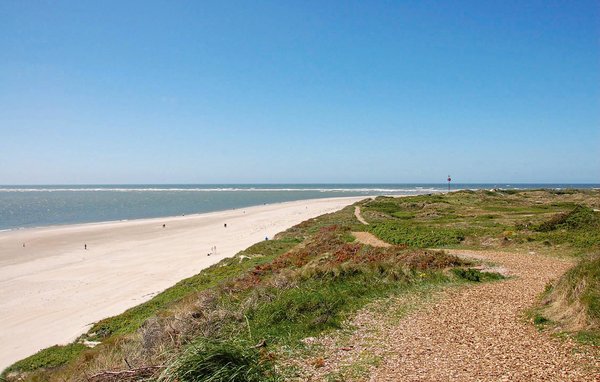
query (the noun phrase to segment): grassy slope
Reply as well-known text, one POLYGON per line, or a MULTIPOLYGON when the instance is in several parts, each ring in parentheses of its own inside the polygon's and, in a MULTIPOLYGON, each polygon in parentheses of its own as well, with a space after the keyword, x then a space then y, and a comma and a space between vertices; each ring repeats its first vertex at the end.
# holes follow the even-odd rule
POLYGON ((85 349, 78 345, 49 348, 10 367, 8 371, 27 371, 28 380, 67 380, 83 373, 90 375, 102 370, 124 368, 124 358, 132 365, 169 365, 161 377, 165 380, 186 380, 182 373, 191 372, 190 363, 205 367, 196 373, 214 372, 226 362, 247 375, 249 380, 272 377, 270 365, 288 349, 300 346, 299 339, 337 328, 343 320, 370 301, 426 283, 444 283, 457 278, 478 279, 478 274, 469 271, 443 272, 444 267, 461 265, 455 258, 418 249, 432 247, 504 248, 515 251, 542 251, 547 253, 576 255, 592 251, 600 245, 600 233, 589 229, 587 218, 598 216, 587 207, 599 208, 599 192, 552 193, 544 191, 522 192, 464 192, 450 194, 401 198, 382 198, 361 203, 363 214, 371 224, 365 227, 354 219, 352 207, 302 223, 278 235, 274 240, 260 243, 174 286, 149 301, 122 314, 97 323, 83 338, 104 342, 94 349, 85 349), (350 231, 369 230, 382 239, 400 245, 386 251, 354 243, 350 231), (268 346, 254 349, 251 345, 264 341, 268 346))
POLYGON ((600 346, 600 252, 585 257, 575 266, 554 283, 548 286, 543 298, 541 306, 534 310, 532 315, 535 323, 541 328, 550 328, 563 332, 574 333, 575 338, 582 342, 600 346))
MULTIPOLYGON (((543 302, 543 307, 538 311, 537 321, 567 331, 576 333, 576 338, 600 346, 600 252, 595 252, 585 257, 573 268, 566 273, 553 285, 549 286, 543 302)), ((570 212, 558 215, 536 227, 541 232, 553 233, 558 231, 561 236, 568 237, 572 231, 582 231, 588 234, 573 237, 579 245, 593 245, 597 240, 596 236, 600 230, 600 214, 587 207, 579 206, 570 212)))

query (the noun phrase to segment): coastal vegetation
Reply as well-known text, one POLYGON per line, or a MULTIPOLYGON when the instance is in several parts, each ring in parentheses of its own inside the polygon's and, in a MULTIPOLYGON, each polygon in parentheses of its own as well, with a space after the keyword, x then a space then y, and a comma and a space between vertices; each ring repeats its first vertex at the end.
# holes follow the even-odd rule
MULTIPOLYGON (((2 375, 6 380, 51 381, 85 380, 94 382, 123 380, 136 381, 274 381, 297 378, 299 374, 288 361, 306 351, 307 339, 340 331, 357 312, 394 296, 410 294, 417 295, 424 289, 466 285, 470 283, 501 281, 505 276, 488 271, 474 260, 455 256, 444 250, 453 249, 499 249, 528 255, 532 252, 582 259, 578 265, 549 287, 534 318, 537 323, 571 333, 577 338, 597 343, 600 314, 599 298, 600 240, 600 193, 596 191, 551 191, 547 190, 513 191, 494 190, 490 191, 460 191, 442 195, 427 195, 398 198, 380 197, 356 203, 368 225, 356 219, 354 206, 301 223, 277 235, 273 240, 263 241, 171 287, 147 302, 96 324, 73 344, 46 349, 9 367, 2 375), (373 246, 356 240, 352 232, 367 232, 393 246, 373 246)), ((318 359, 312 367, 321 367, 318 359)))
POLYGON ((533 320, 541 329, 549 329, 560 334, 565 333, 574 333, 574 339, 600 347, 600 253, 597 252, 583 258, 577 265, 568 271, 558 280, 548 286, 542 298, 540 306, 533 310, 533 320))

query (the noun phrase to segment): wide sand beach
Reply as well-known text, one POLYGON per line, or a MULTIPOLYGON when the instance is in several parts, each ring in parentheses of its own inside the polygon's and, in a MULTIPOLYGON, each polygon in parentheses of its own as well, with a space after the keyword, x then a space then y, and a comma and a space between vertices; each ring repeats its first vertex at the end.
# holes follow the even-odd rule
POLYGON ((291 226, 313 217, 338 210, 365 197, 316 199, 257 206, 248 208, 194 215, 151 219, 50 227, 0 232, 0 344, 0 370, 21 359, 45 347, 69 342, 85 331, 91 323, 121 312, 146 300, 180 280, 193 275, 205 268, 291 226), (215 246, 217 252, 208 256, 215 246))

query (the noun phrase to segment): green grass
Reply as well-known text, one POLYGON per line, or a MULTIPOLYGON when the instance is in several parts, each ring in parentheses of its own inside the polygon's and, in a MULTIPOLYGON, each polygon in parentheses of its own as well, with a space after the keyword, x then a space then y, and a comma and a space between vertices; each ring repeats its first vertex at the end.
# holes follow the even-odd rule
POLYGON ((464 230, 453 228, 429 227, 397 221, 388 221, 372 224, 369 228, 370 232, 386 242, 399 245, 405 245, 409 247, 422 248, 426 248, 441 247, 461 243, 465 238, 464 230))
POLYGON ((533 229, 539 232, 548 232, 560 229, 567 229, 571 230, 582 229, 595 229, 600 228, 600 214, 596 213, 589 207, 578 205, 571 211, 567 213, 562 213, 555 215, 550 219, 539 224, 533 229))
POLYGON ((15 371, 33 371, 42 368, 54 368, 66 364, 82 352, 88 348, 81 344, 76 343, 63 346, 56 345, 43 350, 14 364, 5 370, 2 375, 3 376, 15 371))
POLYGON ((537 232, 536 237, 537 240, 547 242, 551 244, 568 244, 576 248, 580 248, 584 249, 591 248, 600 248, 600 213, 594 211, 588 207, 579 205, 568 212, 556 214, 532 228, 537 232))
POLYGON ((217 342, 202 339, 188 348, 181 357, 162 374, 158 381, 197 382, 270 382, 280 380, 274 374, 270 360, 262 356, 256 348, 249 348, 247 343, 237 342, 233 340, 217 342))
POLYGON ((545 317, 541 314, 538 313, 533 316, 533 321, 535 325, 539 326, 543 326, 549 324, 551 321, 547 318, 545 317))
POLYGON ((555 289, 559 291, 563 288, 567 290, 568 301, 572 303, 579 303, 585 308, 590 324, 600 329, 600 253, 589 257, 584 258, 573 268, 567 272, 559 282, 555 289))
POLYGON ((351 314, 373 299, 389 295, 406 289, 419 283, 435 281, 439 282, 447 280, 442 275, 429 273, 421 279, 407 276, 399 270, 389 269, 385 271, 354 269, 346 273, 340 272, 337 276, 332 275, 323 279, 305 280, 294 288, 283 290, 269 290, 272 295, 272 301, 262 304, 250 313, 248 317, 252 331, 252 335, 256 338, 265 338, 272 342, 294 346, 300 339, 317 335, 324 331, 340 328, 343 321, 351 314))
POLYGON ((598 347, 600 346, 600 332, 597 330, 582 330, 574 333, 573 338, 581 343, 598 347))
POLYGON ((578 255, 590 249, 600 248, 600 214, 590 207, 600 195, 597 191, 584 191, 564 193, 554 193, 540 190, 530 191, 498 192, 483 191, 469 192, 464 191, 443 195, 396 198, 381 197, 363 204, 362 210, 372 223, 367 229, 384 241, 420 248, 427 247, 455 247, 465 242, 472 248, 476 248, 487 239, 496 239, 501 246, 514 245, 526 246, 529 242, 533 246, 541 244, 547 247, 563 246, 562 253, 578 255))

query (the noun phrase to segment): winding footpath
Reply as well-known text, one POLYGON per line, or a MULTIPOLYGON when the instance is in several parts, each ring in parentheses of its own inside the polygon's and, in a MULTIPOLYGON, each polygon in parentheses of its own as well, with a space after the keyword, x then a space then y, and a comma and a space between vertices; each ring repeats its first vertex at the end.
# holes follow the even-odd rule
POLYGON ((383 363, 372 374, 369 381, 600 381, 600 359, 589 352, 578 352, 575 344, 569 340, 561 340, 540 332, 524 319, 524 311, 534 305, 537 298, 551 279, 556 279, 571 266, 571 262, 539 255, 456 250, 448 252, 458 255, 481 258, 494 262, 506 268, 513 277, 505 281, 485 283, 466 288, 453 289, 444 293, 444 297, 432 305, 426 305, 406 317, 385 334, 387 346, 383 363))
POLYGON ((359 220, 362 224, 366 225, 369 225, 369 223, 362 217, 360 208, 359 206, 355 206, 355 209, 354 214, 358 221, 359 220))
MULTIPOLYGON (((547 333, 539 332, 525 317, 524 312, 535 304, 539 295, 550 281, 558 278, 573 265, 572 261, 535 254, 527 254, 485 251, 451 250, 450 254, 490 261, 508 271, 511 277, 504 281, 479 284, 464 288, 450 289, 432 305, 425 304, 391 327, 386 327, 378 335, 384 361, 371 374, 369 381, 561 381, 600 381, 600 353, 590 348, 582 352, 572 340, 555 338, 547 333)), ((373 245, 372 239, 357 236, 358 240, 373 245)), ((366 224, 357 207, 355 214, 360 221, 366 224)))

